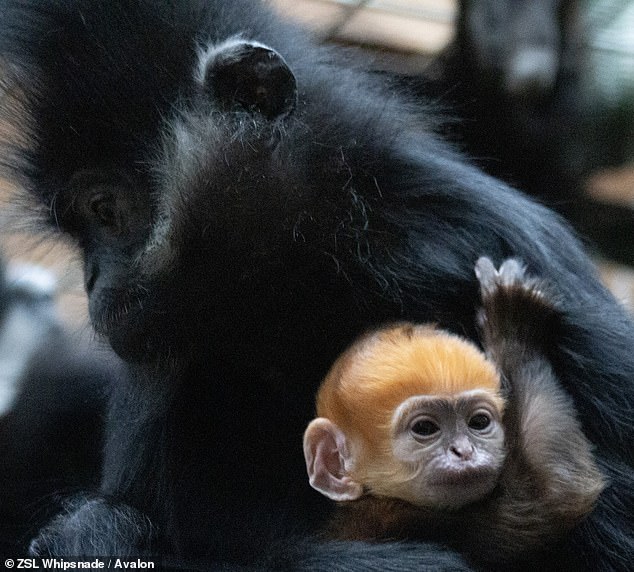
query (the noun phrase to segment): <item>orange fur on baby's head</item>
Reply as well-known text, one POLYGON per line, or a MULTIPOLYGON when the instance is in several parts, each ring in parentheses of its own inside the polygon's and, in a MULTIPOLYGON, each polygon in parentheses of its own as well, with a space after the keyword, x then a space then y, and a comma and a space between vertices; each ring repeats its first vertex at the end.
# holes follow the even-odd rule
MULTIPOLYGON (((495 367, 473 343, 430 325, 419 325, 404 323, 388 327, 366 335, 355 343, 339 357, 324 380, 317 395, 317 416, 330 419, 349 435, 355 435, 367 442, 375 441, 378 435, 388 431, 377 432, 377 428, 388 428, 395 409, 409 397, 417 395, 445 395, 450 398, 462 392, 479 389, 491 392, 502 411, 503 399, 499 397, 500 377, 495 367)), ((382 446, 375 442, 373 446, 382 446)))

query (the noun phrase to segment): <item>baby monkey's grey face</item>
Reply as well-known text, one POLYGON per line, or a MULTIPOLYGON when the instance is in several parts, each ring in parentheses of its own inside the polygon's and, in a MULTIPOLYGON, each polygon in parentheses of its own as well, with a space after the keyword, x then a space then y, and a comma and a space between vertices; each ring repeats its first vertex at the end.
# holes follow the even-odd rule
POLYGON ((493 490, 496 484, 505 458, 504 431, 501 421, 502 413, 498 400, 487 391, 475 390, 461 393, 456 396, 415 396, 408 399, 399 406, 393 415, 393 448, 396 461, 402 465, 404 478, 399 482, 394 482, 395 495, 416 505, 449 508, 457 508, 480 499, 493 490))

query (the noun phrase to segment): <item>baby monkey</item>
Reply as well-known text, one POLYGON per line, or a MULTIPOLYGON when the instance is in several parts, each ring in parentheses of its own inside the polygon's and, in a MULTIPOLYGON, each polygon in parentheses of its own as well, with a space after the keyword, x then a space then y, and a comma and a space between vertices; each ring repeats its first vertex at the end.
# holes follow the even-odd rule
POLYGON ((327 532, 332 538, 366 540, 423 538, 450 544, 481 564, 501 564, 519 559, 524 553, 545 551, 589 513, 605 484, 592 456, 592 449, 575 417, 574 404, 558 383, 545 353, 560 318, 555 303, 547 297, 545 285, 527 275, 517 260, 506 260, 497 272, 489 258, 480 258, 475 267, 483 300, 478 320, 486 355, 469 341, 430 325, 398 324, 365 335, 340 356, 324 380, 317 395, 317 415, 304 434, 304 451, 311 485, 326 496, 340 502, 327 532))

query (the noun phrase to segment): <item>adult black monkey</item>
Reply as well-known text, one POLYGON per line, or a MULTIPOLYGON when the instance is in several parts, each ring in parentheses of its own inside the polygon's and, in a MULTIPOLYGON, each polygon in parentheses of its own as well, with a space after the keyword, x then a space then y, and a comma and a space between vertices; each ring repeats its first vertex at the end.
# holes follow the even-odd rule
POLYGON ((565 316, 551 358, 559 378, 573 396, 587 435, 597 448, 598 463, 611 482, 595 511, 554 554, 537 555, 527 564, 595 570, 625 569, 634 557, 631 409, 634 403, 634 325, 600 283, 578 243, 557 217, 480 172, 438 140, 412 106, 365 72, 345 66, 332 51, 314 46, 301 30, 279 23, 260 2, 246 0, 159 2, 146 0, 2 0, 0 48, 16 99, 3 102, 4 116, 24 133, 6 163, 39 203, 47 220, 76 238, 83 250, 91 318, 96 328, 135 369, 134 379, 116 386, 111 404, 100 493, 76 500, 32 542, 36 554, 131 554, 148 551, 218 563, 280 569, 376 570, 465 569, 461 557, 435 545, 320 543, 305 535, 326 517, 320 499, 305 486, 300 441, 318 382, 338 353, 366 328, 393 320, 438 321, 441 326, 473 337, 478 287, 471 268, 482 253, 498 262, 513 254, 525 260, 530 271, 557 285, 565 316))

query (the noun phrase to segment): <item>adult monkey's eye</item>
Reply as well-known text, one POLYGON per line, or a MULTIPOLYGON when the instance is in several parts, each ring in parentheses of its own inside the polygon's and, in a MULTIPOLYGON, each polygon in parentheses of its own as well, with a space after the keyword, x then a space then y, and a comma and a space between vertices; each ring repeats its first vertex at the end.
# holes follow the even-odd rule
POLYGON ((415 421, 412 425, 410 429, 411 433, 415 436, 426 437, 436 434, 440 430, 437 424, 430 420, 426 419, 420 419, 415 421))
POLYGON ((491 422, 491 418, 487 414, 483 413, 479 413, 470 418, 468 424, 469 428, 480 431, 485 429, 489 426, 491 422))
POLYGON ((121 178, 117 173, 90 169, 85 169, 75 173, 70 180, 70 190, 72 194, 72 213, 79 216, 80 220, 76 221, 79 228, 84 230, 87 223, 94 229, 99 228, 105 231, 110 235, 120 234, 125 218, 125 201, 122 201, 121 193, 123 189, 121 178))
POLYGON ((103 227, 106 227, 113 230, 116 230, 118 226, 118 220, 115 197, 111 193, 99 192, 95 192, 88 202, 89 211, 94 221, 103 227))

